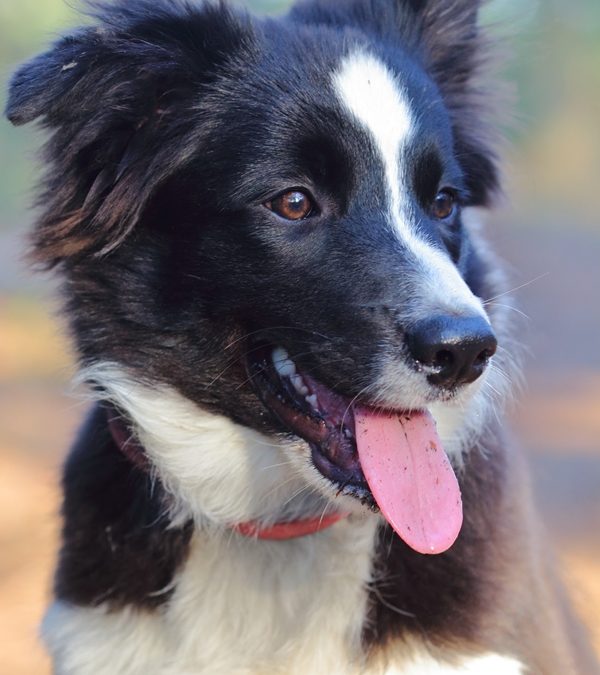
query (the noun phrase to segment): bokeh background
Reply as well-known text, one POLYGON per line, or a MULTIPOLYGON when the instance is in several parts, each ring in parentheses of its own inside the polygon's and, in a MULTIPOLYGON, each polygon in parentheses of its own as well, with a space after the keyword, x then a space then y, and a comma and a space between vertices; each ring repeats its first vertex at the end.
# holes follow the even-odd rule
MULTIPOLYGON (((522 315, 516 315, 520 340, 525 347, 525 390, 513 404, 513 423, 522 446, 530 457, 535 493, 546 523, 548 547, 556 549, 572 596, 600 648, 600 6, 599 0, 492 0, 485 10, 486 19, 509 46, 505 74, 516 86, 515 120, 506 133, 510 142, 506 165, 507 200, 487 224, 487 232, 507 262, 522 315)), ((0 672, 14 675, 49 674, 49 665, 37 640, 37 626, 49 593, 58 526, 58 474, 67 448, 86 407, 68 392, 73 363, 58 316, 53 279, 32 274, 23 261, 24 237, 34 216, 28 208, 36 175, 35 151, 42 137, 35 129, 12 129, 5 120, 0 121, 0 672)), ((0 0, 0 108, 4 103, 4 85, 14 65, 42 49, 62 29, 79 21, 74 9, 62 0, 0 0)), ((244 4, 262 12, 284 11, 287 1, 250 0, 244 4)))

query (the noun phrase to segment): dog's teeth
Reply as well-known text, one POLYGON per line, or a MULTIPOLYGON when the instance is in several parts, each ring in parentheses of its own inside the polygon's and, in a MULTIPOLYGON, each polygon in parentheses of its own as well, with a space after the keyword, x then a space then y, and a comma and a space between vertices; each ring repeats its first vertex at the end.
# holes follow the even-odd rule
POLYGON ((289 355, 285 349, 281 347, 277 346, 272 351, 272 356, 273 362, 289 360, 289 355))
POLYGON ((296 373, 290 377, 292 383, 297 392, 304 396, 309 395, 309 390, 304 381, 300 375, 296 373))
POLYGON ((283 377, 292 377, 296 372, 296 368, 294 363, 289 357, 288 353, 282 347, 276 347, 272 353, 272 361, 279 375, 283 377))
POLYGON ((318 410, 318 401, 316 393, 305 397, 306 402, 310 405, 316 410, 318 410))
MULTIPOLYGON (((289 356, 286 350, 281 347, 275 347, 272 353, 272 361, 277 372, 280 376, 289 378, 295 390, 303 397, 307 397, 310 391, 300 374, 296 370, 296 366, 289 356)), ((316 407, 316 396, 305 398, 310 404, 316 407), (313 398, 315 403, 313 404, 313 398)))

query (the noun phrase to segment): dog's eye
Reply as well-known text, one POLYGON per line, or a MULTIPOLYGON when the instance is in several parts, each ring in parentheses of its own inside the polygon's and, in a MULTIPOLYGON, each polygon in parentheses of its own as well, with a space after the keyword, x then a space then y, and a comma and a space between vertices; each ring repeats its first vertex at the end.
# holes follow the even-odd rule
POLYGON ((265 202, 264 206, 286 220, 295 221, 301 220, 307 218, 314 211, 314 204, 311 198, 305 192, 298 190, 291 190, 280 195, 272 200, 265 202))
POLYGON ((439 220, 443 220, 448 218, 454 213, 456 205, 456 199, 454 194, 448 189, 442 189, 436 196, 432 205, 432 215, 439 220))

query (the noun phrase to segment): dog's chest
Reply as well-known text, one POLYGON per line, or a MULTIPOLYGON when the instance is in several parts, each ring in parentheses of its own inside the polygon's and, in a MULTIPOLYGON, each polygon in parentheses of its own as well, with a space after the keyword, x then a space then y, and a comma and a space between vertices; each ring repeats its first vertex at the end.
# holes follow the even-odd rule
POLYGON ((403 643, 391 647, 384 662, 367 662, 361 647, 361 634, 367 614, 367 589, 370 578, 376 518, 370 518, 362 522, 344 522, 324 533, 288 542, 256 542, 236 536, 211 538, 195 534, 188 559, 173 585, 171 598, 160 609, 150 612, 128 608, 108 613, 104 607, 78 608, 58 602, 51 607, 44 622, 44 636, 55 661, 57 675, 190 675, 195 674, 226 675, 401 675, 457 675, 461 673, 477 675, 519 675, 523 672, 518 662, 491 654, 472 659, 458 659, 454 665, 439 663, 417 645, 403 643))
POLYGON ((198 534, 192 540, 190 556, 176 579, 170 600, 158 611, 140 613, 130 609, 109 613, 102 608, 70 608, 59 602, 51 608, 44 623, 44 636, 58 664, 57 672, 101 675, 155 673, 174 675, 189 673, 231 674, 238 673, 361 673, 363 668, 360 640, 367 604, 367 591, 377 519, 371 517, 361 522, 343 522, 325 532, 288 542, 257 542, 234 535, 209 538, 198 534), (86 663, 95 664, 86 670, 80 666, 86 663))
POLYGON ((279 672, 292 673, 335 672, 342 662, 350 662, 360 657, 360 635, 366 609, 366 586, 369 578, 375 523, 371 520, 360 524, 342 523, 340 528, 314 536, 286 542, 255 542, 233 537, 206 545, 201 539, 194 542, 189 563, 180 578, 168 614, 171 625, 178 634, 188 636, 177 648, 180 660, 206 664, 207 672, 232 673, 243 663, 242 672, 279 672), (347 537, 349 528, 354 529, 354 537, 347 537))

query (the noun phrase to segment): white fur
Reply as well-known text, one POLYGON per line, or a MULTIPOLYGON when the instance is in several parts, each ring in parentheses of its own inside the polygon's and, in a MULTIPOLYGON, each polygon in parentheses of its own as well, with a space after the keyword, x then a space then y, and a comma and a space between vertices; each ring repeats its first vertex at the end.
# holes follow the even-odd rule
POLYGON ((419 265, 419 313, 423 316, 429 316, 433 310, 477 314, 487 319, 479 300, 473 295, 448 256, 419 236, 414 214, 410 210, 409 183, 402 163, 403 149, 418 130, 405 93, 401 84, 381 61, 364 51, 357 51, 344 58, 340 66, 333 76, 333 84, 338 97, 350 114, 370 135, 379 154, 378 158, 385 170, 388 199, 387 209, 389 222, 405 246, 419 265))
POLYGON ((192 515, 200 525, 226 526, 250 520, 266 520, 285 516, 291 518, 298 514, 306 516, 307 508, 315 509, 315 515, 320 515, 327 504, 305 481, 300 471, 290 471, 290 463, 295 455, 306 456, 306 444, 299 442, 295 444, 280 442, 234 423, 224 416, 208 413, 167 385, 146 385, 137 382, 116 364, 100 363, 83 371, 79 379, 101 385, 104 397, 127 412, 135 427, 135 431, 163 484, 174 500, 174 511, 183 510, 185 516, 192 515))
POLYGON ((404 359, 398 357, 396 348, 380 354, 380 374, 368 390, 373 401, 385 407, 400 409, 428 409, 436 421, 438 433, 446 452, 457 464, 461 463, 463 452, 469 449, 480 433, 491 415, 502 402, 509 382, 502 370, 496 367, 493 360, 488 368, 475 382, 465 386, 452 400, 432 402, 432 395, 437 396, 438 392, 428 384, 423 373, 416 371, 405 363, 404 359))
POLYGON ((364 510, 354 498, 336 494, 337 490, 319 473, 310 460, 310 448, 302 441, 271 438, 234 423, 226 417, 206 412, 172 388, 165 385, 152 385, 138 382, 118 365, 107 362, 88 367, 79 374, 79 381, 97 384, 102 400, 110 400, 119 408, 126 411, 135 426, 135 434, 144 448, 162 484, 172 497, 171 516, 175 523, 192 517, 200 527, 228 528, 232 525, 252 520, 265 524, 312 515, 319 517, 337 510, 361 514, 364 510))
POLYGON ((286 445, 239 426, 221 416, 207 413, 169 387, 138 383, 116 364, 100 363, 82 372, 80 379, 100 385, 103 397, 126 411, 160 478, 174 499, 173 514, 176 520, 192 516, 201 527, 193 535, 190 556, 172 585, 173 594, 167 605, 153 613, 127 609, 111 613, 105 607, 79 608, 56 602, 44 620, 43 634, 55 662, 57 675, 207 674, 361 672, 363 655, 360 648, 360 634, 364 621, 377 517, 352 504, 357 513, 316 535, 283 542, 256 541, 236 534, 228 525, 257 518, 265 521, 313 512, 318 516, 331 506, 331 501, 311 487, 305 476, 317 471, 308 468, 306 444, 286 445))
POLYGON ((488 298, 481 299, 486 312, 489 316, 500 345, 487 370, 478 380, 464 388, 463 392, 453 402, 430 404, 428 408, 436 420, 439 432, 447 452, 460 464, 461 453, 472 445, 479 437, 482 429, 491 415, 498 415, 503 411, 509 391, 514 393, 518 387, 520 375, 518 354, 516 355, 508 311, 511 307, 511 298, 501 290, 508 287, 503 265, 482 235, 482 223, 483 213, 481 209, 469 208, 464 210, 462 215, 463 223, 476 247, 479 256, 485 263, 488 285, 494 289, 498 289, 502 300, 499 304, 490 303, 488 298))
MULTIPOLYGON (((377 519, 353 515, 330 528, 312 536, 284 542, 258 542, 218 528, 194 533, 189 557, 172 585, 173 595, 165 606, 152 612, 129 608, 111 611, 106 607, 77 607, 60 601, 51 606, 43 622, 43 636, 53 660, 56 675, 310 675, 459 675, 521 675, 513 661, 495 656, 458 660, 461 666, 444 665, 417 649, 395 650, 392 658, 370 663, 360 647, 360 636, 366 614, 367 592, 377 519)), ((247 445, 248 453, 257 448, 247 445)))
MULTIPOLYGON (((44 637, 54 660, 56 675, 248 675, 252 674, 325 675, 523 675, 523 667, 515 660, 495 654, 453 658, 452 665, 435 660, 423 648, 395 648, 387 666, 366 661, 359 642, 364 622, 377 518, 367 513, 358 513, 324 531, 306 538, 283 542, 259 542, 236 535, 229 526, 246 521, 288 518, 313 512, 316 516, 337 505, 321 477, 308 465, 306 444, 274 441, 219 416, 207 413, 169 387, 140 384, 114 364, 97 364, 82 375, 104 387, 103 396, 127 412, 135 427, 135 432, 172 499, 171 514, 174 519, 193 517, 199 526, 192 538, 190 555, 174 581, 170 601, 152 613, 128 608, 111 612, 106 606, 82 608, 57 601, 48 611, 43 626, 44 637)), ((415 120, 401 85, 378 59, 360 51, 345 59, 334 77, 334 85, 349 114, 370 133, 386 174, 388 202, 385 206, 390 226, 419 263, 418 284, 423 316, 434 310, 485 314, 481 303, 469 290, 449 258, 422 239, 408 205, 406 179, 402 164, 402 149, 416 132, 415 120)), ((411 372, 396 358, 384 364, 377 386, 388 401, 400 407, 421 407, 426 393, 423 376, 411 372), (420 403, 408 403, 400 397, 411 396, 420 403)), ((448 448, 463 431, 466 419, 484 415, 480 397, 465 398, 454 408, 431 406, 448 448)), ((359 508, 341 500, 340 508, 359 508)))
MULTIPOLYGON (((338 96, 353 116, 370 134, 381 156, 380 158, 386 173, 388 194, 390 201, 389 207, 394 215, 400 214, 405 200, 405 194, 401 193, 400 155, 403 148, 414 132, 414 122, 412 113, 402 88, 382 62, 365 52, 360 51, 346 57, 338 70, 334 75, 334 84, 338 96)), ((402 221, 398 220, 395 224, 402 228, 402 235, 406 237, 402 221)))
POLYGON ((526 671, 521 663, 515 659, 491 653, 473 657, 457 658, 452 665, 442 663, 425 652, 423 652, 412 660, 399 667, 394 666, 386 671, 385 675, 525 675, 526 671))
MULTIPOLYGON (((386 208, 389 222, 409 253, 417 263, 417 270, 406 283, 411 284, 411 296, 420 298, 418 304, 405 311, 402 318, 414 320, 440 313, 478 315, 489 321, 481 300, 473 294, 448 256, 422 238, 410 208, 409 189, 402 163, 403 149, 418 130, 402 85, 380 60, 363 51, 358 51, 345 58, 333 77, 335 91, 350 115, 370 134, 380 162, 385 167, 388 201, 386 208)), ((448 453, 458 457, 466 442, 472 438, 472 431, 479 428, 487 416, 485 393, 481 395, 483 379, 475 385, 466 388, 460 398, 453 404, 428 405, 433 393, 423 373, 417 373, 400 358, 395 343, 380 354, 380 375, 368 391, 375 402, 388 407, 409 409, 429 407, 436 419, 448 453)))
POLYGON ((54 662, 55 675, 353 675, 521 675, 525 672, 518 661, 492 654, 475 657, 453 657, 453 665, 439 662, 416 644, 396 645, 384 661, 369 662, 360 647, 360 634, 364 621, 374 533, 374 521, 350 519, 314 536, 286 542, 256 542, 233 534, 195 533, 189 558, 175 582, 174 594, 168 604, 153 613, 129 608, 111 612, 106 607, 84 608, 57 602, 49 609, 43 624, 43 636, 54 662))
MULTIPOLYGON (((514 390, 519 383, 520 372, 510 325, 508 311, 512 305, 509 295, 501 294, 501 304, 488 303, 487 297, 480 300, 490 318, 500 345, 498 352, 493 358, 487 371, 475 382, 466 386, 456 399, 448 402, 430 403, 426 406, 436 420, 437 428, 445 450, 458 466, 462 461, 462 453, 471 446, 492 414, 498 414, 503 410, 508 392, 514 390)), ((419 408, 431 392, 420 374, 406 367, 402 359, 383 357, 381 373, 372 391, 383 404, 393 405, 396 400, 396 407, 419 408), (399 391, 405 397, 400 400, 399 391)), ((470 208, 463 211, 463 224, 469 231, 469 235, 476 244, 478 255, 485 261, 488 271, 488 283, 492 289, 507 289, 507 283, 501 262, 482 236, 481 213, 479 209, 470 208)))
POLYGON ((56 675, 152 675, 277 673, 293 675, 363 672, 363 655, 360 648, 360 634, 364 620, 375 525, 375 519, 355 519, 341 522, 317 535, 285 542, 256 542, 232 533, 194 534, 191 554, 176 582, 174 594, 168 605, 153 614, 129 609, 109 613, 105 607, 78 608, 57 602, 49 611, 43 624, 43 635, 56 663, 56 675))
MULTIPOLYGON (((393 675, 400 672, 415 675, 493 674, 518 675, 521 671, 496 656, 460 661, 460 669, 431 660, 421 648, 398 649, 385 660, 367 661, 359 640, 364 623, 377 518, 362 511, 313 536, 282 542, 254 541, 222 526, 266 514, 268 509, 281 514, 299 484, 305 490, 307 483, 300 469, 289 487, 290 466, 285 457, 304 457, 299 447, 292 449, 202 410, 167 386, 152 387, 135 382, 117 365, 104 363, 88 369, 81 377, 102 385, 103 396, 123 408, 135 423, 135 430, 176 502, 174 513, 216 526, 194 532, 189 556, 171 586, 174 592, 167 603, 152 613, 128 608, 110 612, 106 606, 80 608, 57 601, 49 610, 43 623, 43 635, 54 662, 56 675, 260 675, 264 674, 297 675, 393 675)), ((311 491, 308 496, 297 511, 329 502, 311 491)))
POLYGON ((502 409, 505 397, 510 385, 510 379, 500 365, 495 365, 498 357, 494 357, 487 370, 474 382, 464 387, 451 401, 429 402, 431 389, 424 380, 423 375, 407 367, 401 359, 383 356, 381 373, 370 391, 373 397, 383 405, 390 405, 397 408, 413 409, 426 408, 435 419, 438 433, 445 451, 454 461, 455 465, 460 466, 464 452, 470 449, 477 440, 491 415, 496 414, 502 409))

